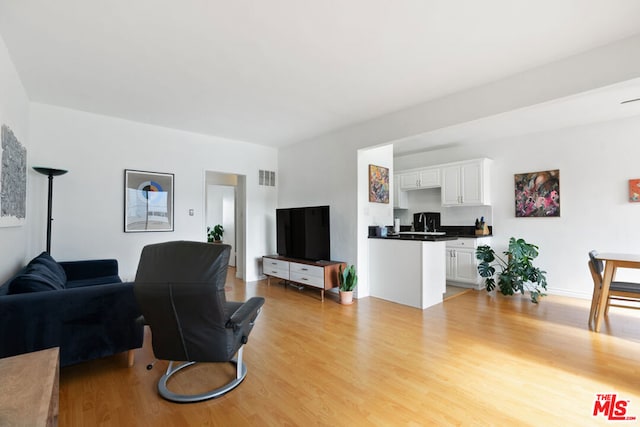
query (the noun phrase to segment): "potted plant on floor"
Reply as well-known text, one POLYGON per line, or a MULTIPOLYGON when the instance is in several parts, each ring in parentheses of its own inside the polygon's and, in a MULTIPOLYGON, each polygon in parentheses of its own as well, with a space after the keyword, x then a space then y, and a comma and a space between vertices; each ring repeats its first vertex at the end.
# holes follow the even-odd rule
POLYGON ((348 305, 353 303, 353 292, 357 284, 357 280, 358 280, 355 266, 353 265, 348 266, 343 270, 341 264, 339 267, 339 285, 340 303, 343 304, 348 305))
POLYGON ((221 243, 222 241, 223 232, 224 232, 222 225, 218 224, 213 227, 213 230, 211 227, 207 227, 207 241, 210 242, 221 243))
POLYGON ((539 255, 538 246, 528 243, 523 239, 516 239, 510 237, 508 251, 502 252, 506 256, 506 260, 497 255, 495 251, 488 245, 479 246, 476 251, 476 258, 481 261, 478 267, 479 274, 484 278, 487 291, 492 291, 496 286, 496 273, 497 275, 497 285, 503 295, 512 295, 516 292, 524 293, 529 290, 532 303, 538 303, 538 298, 546 295, 542 290, 546 290, 547 284, 545 273, 539 267, 534 267, 532 261, 539 255), (498 274, 496 270, 497 266, 501 270, 498 274))

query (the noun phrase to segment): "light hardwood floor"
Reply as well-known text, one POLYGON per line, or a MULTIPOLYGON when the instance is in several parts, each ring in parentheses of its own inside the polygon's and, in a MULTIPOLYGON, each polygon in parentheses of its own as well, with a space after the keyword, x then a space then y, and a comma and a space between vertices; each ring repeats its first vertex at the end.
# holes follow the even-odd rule
MULTIPOLYGON (((246 284, 232 279, 228 280, 228 299, 242 300, 256 294, 267 299, 244 352, 249 374, 239 387, 221 398, 194 404, 167 403, 156 394, 156 383, 168 364, 160 360, 150 372, 144 367, 153 359, 148 330, 143 348, 136 351, 135 367, 126 368, 126 353, 61 369, 60 378, 60 405, 59 422, 61 426, 293 426, 316 425, 347 426, 431 425, 564 426, 607 425, 603 415, 592 416, 597 393, 618 393, 618 399, 628 400, 628 415, 640 418, 640 313, 613 307, 599 335, 587 329, 589 301, 552 296, 544 297, 539 305, 531 304, 525 296, 505 297, 478 291, 468 292, 424 311, 372 298, 359 300, 351 306, 341 306, 331 295, 322 304, 318 291, 287 289, 277 283, 268 287, 266 281, 246 284)), ((201 392, 208 382, 220 381, 220 371, 232 375, 232 368, 204 365, 186 371, 174 386, 201 392)), ((620 421, 615 425, 636 425, 637 421, 620 421)))

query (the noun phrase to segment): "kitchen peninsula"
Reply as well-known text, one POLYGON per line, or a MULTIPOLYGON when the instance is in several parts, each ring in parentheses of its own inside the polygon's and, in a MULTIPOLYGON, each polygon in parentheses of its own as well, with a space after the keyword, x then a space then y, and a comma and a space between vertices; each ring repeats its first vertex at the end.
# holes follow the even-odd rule
POLYGON ((430 307, 443 301, 443 295, 446 290, 446 241, 458 239, 454 236, 425 234, 407 234, 383 237, 370 237, 369 242, 370 288, 371 296, 422 309, 430 307))

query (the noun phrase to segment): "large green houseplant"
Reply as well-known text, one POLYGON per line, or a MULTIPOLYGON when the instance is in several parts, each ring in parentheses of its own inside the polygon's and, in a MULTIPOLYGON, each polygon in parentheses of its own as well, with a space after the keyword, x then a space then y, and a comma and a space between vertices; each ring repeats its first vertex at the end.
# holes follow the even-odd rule
POLYGON ((339 267, 339 273, 338 277, 339 281, 339 288, 340 298, 341 304, 351 304, 353 301, 353 292, 357 284, 358 279, 355 266, 353 265, 347 266, 343 271, 342 264, 339 267))
POLYGON ((481 261, 478 267, 479 274, 484 278, 487 291, 492 291, 496 286, 496 274, 497 276, 497 285, 503 295, 512 295, 517 292, 524 294, 529 290, 532 303, 537 303, 539 298, 547 294, 542 291, 547 289, 546 272, 534 266, 532 262, 538 255, 538 246, 527 242, 523 239, 516 239, 512 237, 509 241, 508 250, 503 252, 505 258, 498 256, 494 250, 488 245, 479 246, 476 251, 476 258, 481 261), (499 273, 496 268, 500 269, 499 273))

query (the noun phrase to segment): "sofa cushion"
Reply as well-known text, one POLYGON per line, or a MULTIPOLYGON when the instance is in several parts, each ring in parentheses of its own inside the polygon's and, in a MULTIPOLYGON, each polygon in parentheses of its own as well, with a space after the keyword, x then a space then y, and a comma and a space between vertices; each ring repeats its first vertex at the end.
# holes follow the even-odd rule
POLYGON ((64 289, 66 281, 66 274, 60 265, 47 253, 44 252, 35 258, 22 270, 12 279, 9 289, 9 294, 14 294, 64 289))

